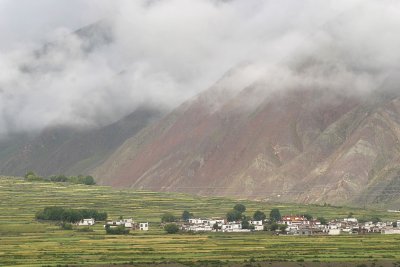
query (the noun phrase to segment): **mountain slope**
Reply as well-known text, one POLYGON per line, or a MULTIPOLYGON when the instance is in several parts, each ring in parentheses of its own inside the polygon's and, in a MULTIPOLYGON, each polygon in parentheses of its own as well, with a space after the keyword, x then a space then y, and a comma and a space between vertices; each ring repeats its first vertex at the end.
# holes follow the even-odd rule
POLYGON ((162 116, 163 111, 153 108, 149 108, 141 107, 121 120, 107 126, 94 129, 81 130, 71 127, 54 127, 46 129, 38 136, 30 139, 26 138, 24 142, 17 144, 11 140, 5 140, 2 144, 5 152, 7 147, 11 151, 0 158, 0 173, 4 173, 10 175, 24 175, 27 170, 35 170, 41 175, 64 174, 76 175, 81 173, 84 174, 88 172, 103 161, 128 138, 133 136, 143 128, 157 120, 162 116))
POLYGON ((307 203, 350 203, 357 204, 386 202, 393 203, 399 199, 397 195, 387 193, 391 185, 397 185, 400 154, 400 98, 395 95, 386 95, 381 92, 360 97, 355 94, 347 94, 337 90, 297 88, 263 94, 259 92, 267 91, 264 85, 250 84, 237 91, 227 91, 222 82, 213 88, 182 105, 161 121, 149 127, 136 136, 128 140, 106 161, 93 172, 104 184, 165 191, 178 191, 209 195, 232 195, 281 201, 301 201, 307 203))

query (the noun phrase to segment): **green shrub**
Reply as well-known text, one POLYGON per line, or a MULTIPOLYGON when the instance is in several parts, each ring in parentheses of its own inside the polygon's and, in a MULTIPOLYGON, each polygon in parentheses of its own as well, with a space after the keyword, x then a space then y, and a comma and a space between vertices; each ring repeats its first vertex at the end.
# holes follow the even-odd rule
POLYGON ((175 223, 172 223, 168 224, 164 226, 164 230, 169 234, 174 234, 178 232, 179 230, 179 229, 178 225, 174 224, 175 223))
POLYGON ((70 223, 63 222, 60 224, 60 228, 64 230, 71 230, 73 229, 73 225, 70 223))
POLYGON ((176 221, 176 217, 171 213, 168 212, 168 213, 163 214, 161 218, 161 221, 165 223, 166 222, 174 222, 176 221))
POLYGON ((80 232, 94 232, 94 230, 92 228, 88 227, 81 227, 83 228, 78 228, 77 231, 80 232))
POLYGON ((130 234, 129 233, 130 230, 125 228, 123 225, 120 225, 116 227, 110 227, 110 225, 106 225, 105 229, 107 234, 118 235, 130 234))

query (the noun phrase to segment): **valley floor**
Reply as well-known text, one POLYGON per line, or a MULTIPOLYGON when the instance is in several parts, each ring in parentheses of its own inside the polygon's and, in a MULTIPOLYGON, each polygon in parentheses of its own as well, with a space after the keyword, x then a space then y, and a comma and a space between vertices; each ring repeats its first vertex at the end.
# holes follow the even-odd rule
MULTIPOLYGON (((147 192, 128 190, 118 190, 107 187, 34 182, 28 182, 21 179, 9 178, 0 178, 0 266, 32 265, 90 265, 105 266, 115 264, 122 266, 134 264, 139 266, 157 264, 164 267, 168 262, 172 266, 186 265, 211 266, 388 266, 400 265, 400 235, 383 235, 379 234, 363 235, 317 236, 274 236, 266 232, 243 233, 165 234, 159 225, 161 215, 165 212, 172 212, 178 216, 186 209, 198 216, 224 216, 238 201, 226 198, 205 198, 180 194, 147 192), (34 218, 35 213, 44 207, 54 205, 73 208, 92 208, 107 212, 112 219, 119 216, 132 217, 137 221, 150 221, 150 231, 146 232, 133 231, 127 236, 106 235, 102 223, 96 224, 93 228, 94 232, 83 232, 62 230, 54 224, 37 222, 34 218)), ((239 201, 247 207, 246 213, 250 215, 256 210, 261 210, 268 214, 272 207, 278 207, 282 213, 307 213, 328 218, 343 217, 352 211, 356 217, 376 215, 383 219, 398 219, 400 215, 382 211, 368 210, 345 207, 331 207, 278 204, 248 201, 239 201)))

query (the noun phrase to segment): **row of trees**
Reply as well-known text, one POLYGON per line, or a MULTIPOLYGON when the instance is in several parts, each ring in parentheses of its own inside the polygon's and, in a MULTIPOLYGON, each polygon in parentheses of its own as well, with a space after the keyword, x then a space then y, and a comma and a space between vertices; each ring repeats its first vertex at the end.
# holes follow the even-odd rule
POLYGON ((97 221, 105 221, 107 218, 107 212, 99 212, 93 209, 66 209, 62 207, 45 207, 43 210, 36 213, 36 220, 46 220, 66 222, 75 223, 80 221, 85 218, 93 218, 97 221))
POLYGON ((34 172, 32 171, 28 171, 25 176, 25 180, 26 179, 30 181, 42 181, 63 182, 67 182, 76 184, 95 185, 95 181, 93 177, 89 175, 85 176, 84 175, 72 176, 59 175, 55 175, 48 177, 42 177, 38 175, 34 172))

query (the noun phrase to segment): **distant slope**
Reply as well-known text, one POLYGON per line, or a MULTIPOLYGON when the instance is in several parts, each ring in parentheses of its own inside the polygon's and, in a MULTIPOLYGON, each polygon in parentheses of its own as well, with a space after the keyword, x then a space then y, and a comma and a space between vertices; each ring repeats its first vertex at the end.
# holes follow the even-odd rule
MULTIPOLYGON (((0 140, 0 173, 7 175, 23 175, 29 170, 36 171, 39 175, 68 174, 74 175, 81 174, 86 174, 103 161, 128 138, 132 137, 143 128, 160 118, 166 112, 162 108, 143 105, 137 108, 137 103, 132 108, 133 112, 120 120, 107 126, 87 129, 81 129, 81 125, 73 126, 56 122, 39 133, 23 133, 13 134, 5 139, 0 140)), ((111 21, 102 20, 77 30, 66 37, 79 38, 79 51, 81 56, 87 56, 99 49, 111 44, 114 40, 114 35, 111 21)), ((20 66, 21 71, 31 75, 37 75, 38 79, 43 75, 52 75, 62 70, 62 65, 52 64, 48 57, 53 58, 53 53, 60 53, 66 56, 71 56, 68 45, 61 40, 52 43, 48 43, 32 53, 34 60, 30 60, 20 66)), ((99 118, 99 121, 116 121, 112 116, 108 118, 99 118)), ((120 79, 117 72, 114 79, 120 79)))
POLYGON ((213 88, 184 104, 162 120, 146 129, 136 136, 126 141, 111 157, 95 170, 94 174, 105 184, 163 191, 176 191, 210 195, 228 195, 259 198, 277 201, 299 201, 307 203, 351 203, 361 205, 368 203, 383 204, 398 203, 400 159, 400 97, 384 94, 382 89, 379 94, 371 94, 362 98, 352 95, 325 89, 294 89, 263 95, 258 94, 259 86, 246 86, 235 92, 230 92, 220 83, 213 88))
POLYGON ((105 127, 95 129, 83 130, 79 130, 69 127, 53 127, 45 130, 38 136, 32 139, 25 138, 25 139, 6 140, 0 143, 3 151, 10 151, 0 156, 0 173, 10 175, 22 175, 28 170, 33 170, 42 175, 63 174, 85 174, 104 160, 128 138, 133 136, 146 126, 159 119, 162 115, 163 111, 153 108, 147 108, 143 107, 138 109, 123 119, 105 127))

